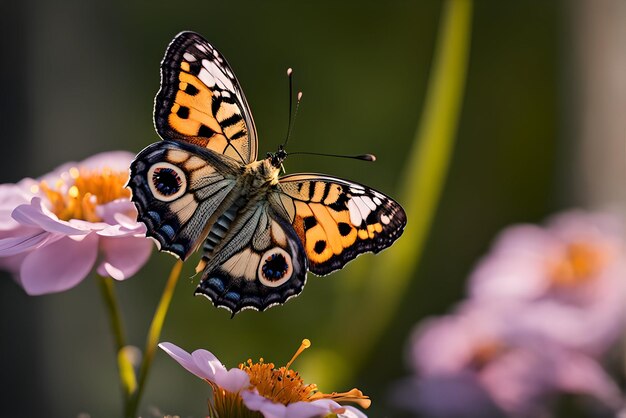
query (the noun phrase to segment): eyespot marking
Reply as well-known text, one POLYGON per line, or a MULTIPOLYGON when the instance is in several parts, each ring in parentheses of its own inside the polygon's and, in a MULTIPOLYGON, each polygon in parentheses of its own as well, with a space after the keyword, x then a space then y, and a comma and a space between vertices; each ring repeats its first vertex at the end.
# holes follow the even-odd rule
POLYGON ((274 288, 282 285, 289 280, 293 272, 293 268, 290 255, 285 251, 279 247, 275 247, 265 252, 261 258, 257 273, 257 276, 263 285, 274 288))
POLYGON ((170 202, 180 197, 186 192, 187 182, 184 172, 178 167, 172 164, 165 162, 158 162, 148 169, 147 179, 150 190, 155 198, 164 202, 170 202))

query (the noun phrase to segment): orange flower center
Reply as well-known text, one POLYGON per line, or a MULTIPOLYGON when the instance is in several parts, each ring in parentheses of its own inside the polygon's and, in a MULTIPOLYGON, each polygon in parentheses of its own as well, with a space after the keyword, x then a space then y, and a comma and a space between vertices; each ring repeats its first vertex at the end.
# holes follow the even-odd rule
POLYGON ((506 346, 501 342, 495 339, 493 340, 487 341, 482 344, 478 345, 474 350, 470 359, 470 363, 475 369, 480 370, 486 365, 501 354, 506 350, 506 346))
POLYGON ((552 278, 555 285, 560 286, 570 286, 583 283, 591 279, 603 269, 607 262, 607 252, 600 248, 589 243, 581 242, 572 242, 567 247, 562 258, 555 261, 551 267, 552 278))
POLYGON ((259 394, 277 403, 288 404, 300 401, 308 402, 320 399, 331 399, 337 402, 350 402, 355 403, 364 408, 368 408, 372 402, 357 389, 341 393, 334 392, 330 394, 325 394, 318 391, 317 384, 305 384, 298 372, 290 369, 291 365, 301 352, 310 346, 310 341, 305 339, 291 360, 284 366, 277 369, 273 363, 267 363, 261 358, 258 363, 254 363, 249 358, 245 364, 240 364, 239 368, 247 373, 250 378, 251 385, 257 389, 259 394))
POLYGON ((50 204, 50 209, 58 218, 63 220, 78 219, 93 222, 98 222, 102 220, 96 213, 96 207, 121 198, 130 198, 130 190, 124 188, 129 176, 127 171, 114 171, 108 168, 104 168, 100 170, 90 170, 72 167, 68 173, 64 173, 52 188, 45 181, 34 187, 32 191, 36 193, 40 190, 45 194, 50 204))
POLYGON ((316 385, 312 384, 305 384, 297 372, 283 367, 276 369, 274 363, 267 363, 261 358, 258 363, 253 363, 250 358, 245 364, 240 364, 239 368, 245 371, 250 377, 251 385, 257 389, 260 395, 279 403, 286 404, 302 401, 306 401, 317 389, 316 385))

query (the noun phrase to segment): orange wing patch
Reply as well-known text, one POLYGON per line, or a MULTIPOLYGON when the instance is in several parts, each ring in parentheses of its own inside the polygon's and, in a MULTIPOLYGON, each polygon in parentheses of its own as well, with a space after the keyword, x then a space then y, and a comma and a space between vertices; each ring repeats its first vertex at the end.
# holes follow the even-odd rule
POLYGON ((161 88, 156 97, 154 119, 157 130, 162 138, 187 142, 200 146, 233 158, 244 164, 256 160, 257 152, 256 130, 244 95, 232 71, 221 54, 199 35, 189 32, 185 32, 178 35, 172 42, 161 65, 161 88))
POLYGON ((296 232, 302 241, 309 261, 309 269, 314 273, 324 275, 340 268, 360 254, 366 252, 378 252, 392 244, 401 234, 406 222, 406 217, 400 205, 383 194, 360 185, 331 177, 308 174, 283 177, 280 181, 279 188, 283 193, 274 201, 281 205, 289 217, 296 232))
POLYGON ((293 224, 296 231, 303 241, 307 256, 312 264, 320 264, 328 261, 331 257, 340 255, 348 248, 354 244, 357 238, 357 229, 349 224, 349 213, 345 211, 336 211, 322 204, 307 203, 296 201, 295 205, 297 214, 293 224))
MULTIPOLYGON (((194 75, 181 71, 179 75, 179 89, 176 94, 174 101, 171 107, 168 122, 171 128, 188 137, 187 141, 197 145, 208 148, 219 153, 226 154, 229 142, 218 120, 213 114, 212 109, 214 93, 207 87, 194 75)), ((241 119, 240 124, 234 130, 232 125, 227 127, 231 134, 241 131, 245 132, 245 125, 241 119)), ((223 102, 217 115, 225 113, 221 110, 228 104, 223 102)), ((182 62, 181 69, 188 68, 188 63, 182 62)))

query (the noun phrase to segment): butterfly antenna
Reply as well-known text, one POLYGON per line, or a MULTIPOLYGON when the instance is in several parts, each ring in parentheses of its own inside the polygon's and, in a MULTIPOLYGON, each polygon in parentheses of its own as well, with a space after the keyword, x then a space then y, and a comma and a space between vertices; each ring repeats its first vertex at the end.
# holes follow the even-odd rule
POLYGON ((290 125, 287 137, 284 144, 283 143, 283 148, 285 148, 289 139, 290 139, 291 135, 292 132, 295 125, 295 121, 297 116, 303 93, 300 91, 297 96, 297 99, 294 113, 292 121, 290 125))
POLYGON ((374 162, 378 158, 373 154, 363 154, 351 156, 349 155, 330 154, 326 153, 306 152, 293 152, 289 154, 290 156, 297 155, 310 155, 323 156, 341 158, 355 159, 365 161, 374 162))
POLYGON ((289 106, 288 121, 286 138, 284 143, 283 146, 285 145, 288 139, 291 128, 292 118, 293 96, 292 91, 293 93, 293 80, 292 75, 293 71, 292 68, 288 68, 287 71, 288 80, 289 86, 289 106))
POLYGON ((289 82, 289 117, 287 133, 285 140, 281 147, 283 149, 285 148, 291 136, 297 115, 299 107, 302 97, 302 91, 298 92, 296 101, 295 110, 292 115, 293 103, 293 71, 290 67, 287 71, 289 82))

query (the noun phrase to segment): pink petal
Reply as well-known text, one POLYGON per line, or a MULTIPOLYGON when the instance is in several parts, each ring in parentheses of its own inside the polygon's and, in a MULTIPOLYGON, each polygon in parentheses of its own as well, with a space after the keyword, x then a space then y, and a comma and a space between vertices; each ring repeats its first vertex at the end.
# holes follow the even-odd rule
MULTIPOLYGON (((319 400, 312 402, 297 402, 285 405, 273 401, 261 395, 255 390, 241 391, 241 396, 247 408, 253 411, 258 411, 262 413, 265 418, 300 418, 323 417, 342 407, 341 405, 334 401, 326 399, 319 400)), ((352 418, 366 418, 366 415, 354 408, 345 406, 346 410, 345 414, 340 414, 339 417, 352 418)))
POLYGON ((566 392, 578 394, 585 394, 595 397, 609 407, 617 410, 625 406, 625 401, 616 384, 607 374, 596 361, 591 358, 576 352, 570 352, 566 354, 559 356, 558 361, 562 363, 555 377, 557 386, 562 390, 566 392))
POLYGON ((149 239, 133 237, 122 237, 118 238, 102 237, 100 240, 100 248, 102 255, 102 260, 97 270, 100 275, 109 276, 117 280, 124 280, 134 275, 148 260, 152 251, 153 245, 149 239))
MULTIPOLYGON (((521 348, 515 348, 504 353, 486 365, 480 374, 479 379, 499 407, 510 414, 517 416, 541 416, 545 409, 542 396, 555 390, 551 380, 557 370, 557 365, 548 358, 543 352, 521 348)), ((551 347, 546 347, 547 351, 551 347)))
POLYGON ((196 365, 203 370, 205 374, 211 381, 216 382, 216 374, 220 372, 226 372, 226 369, 219 359, 210 352, 206 350, 200 349, 194 351, 191 355, 196 365))
POLYGON ((4 270, 13 274, 13 277, 16 282, 21 285, 19 275, 20 268, 22 263, 24 259, 28 254, 26 253, 22 253, 17 255, 8 257, 0 257, 0 269, 4 270))
POLYGON ((250 380, 248 374, 242 370, 237 368, 233 368, 227 371, 223 370, 217 370, 215 376, 215 381, 219 386, 228 391, 233 393, 237 393, 250 386, 250 380))
POLYGON ((245 391, 241 392, 241 396, 246 407, 251 410, 261 412, 265 418, 286 418, 286 406, 282 404, 273 402, 259 394, 255 391, 245 391))
POLYGON ((145 237, 146 229, 145 225, 121 213, 116 213, 113 217, 113 223, 107 226, 97 233, 102 236, 109 236, 113 237, 118 236, 126 236, 145 237))
POLYGON ((221 368, 225 369, 213 354, 205 350, 196 350, 192 355, 174 344, 167 342, 159 343, 159 347, 165 351, 169 355, 188 371, 193 374, 202 379, 206 379, 214 383, 216 364, 217 362, 221 368))
MULTIPOLYGON (((292 403, 286 406, 285 418, 300 418, 323 417, 331 413, 331 406, 325 402, 318 401, 314 402, 298 402, 292 403)), ((340 405, 333 401, 335 407, 340 407, 340 405)))
POLYGON ((96 260, 98 244, 98 238, 96 234, 85 235, 80 241, 66 237, 33 251, 25 258, 21 268, 20 275, 21 284, 29 295, 38 295, 63 291, 74 287, 88 275, 96 260))
POLYGON ((367 418, 367 416, 361 411, 354 407, 350 406, 343 406, 346 410, 344 413, 338 414, 338 418, 367 418))
MULTIPOLYGON (((338 418, 367 418, 367 416, 361 411, 351 406, 344 406, 332 400, 328 399, 321 399, 312 402, 309 404, 322 408, 322 415, 324 416, 331 413, 335 413, 339 408, 345 409, 345 412, 337 414, 338 418)), ((288 407, 288 417, 291 418, 297 415, 291 415, 290 409, 291 405, 290 404, 288 407)), ((292 405, 297 405, 302 402, 299 402, 292 405)))
POLYGON ((118 213, 113 216, 116 222, 126 229, 131 230, 137 233, 145 235, 146 229, 145 224, 137 221, 137 213, 135 209, 132 218, 123 214, 124 213, 118 213))
POLYGON ((96 207, 96 212, 99 217, 105 222, 112 225, 119 223, 116 219, 116 215, 121 214, 132 214, 136 219, 137 213, 134 204, 130 200, 126 199, 118 199, 111 202, 96 207))
POLYGON ((56 216, 53 218, 51 213, 44 213, 44 209, 42 205, 40 197, 34 197, 30 204, 26 204, 16 207, 12 214, 12 217, 21 224, 29 226, 38 227, 50 232, 54 232, 66 235, 74 235, 85 234, 89 232, 88 230, 79 229, 72 226, 67 222, 59 220, 56 216))
POLYGON ((25 235, 0 239, 0 257, 13 256, 39 247, 52 240, 53 241, 62 237, 43 230, 36 230, 25 235))

